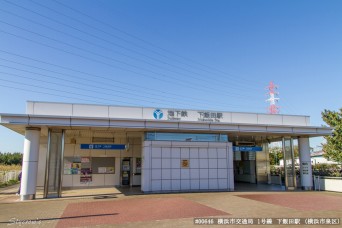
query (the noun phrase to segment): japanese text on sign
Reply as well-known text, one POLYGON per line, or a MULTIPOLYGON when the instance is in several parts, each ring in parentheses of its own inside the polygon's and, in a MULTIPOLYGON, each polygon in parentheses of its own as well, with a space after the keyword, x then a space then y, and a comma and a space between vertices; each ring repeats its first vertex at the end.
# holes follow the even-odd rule
POLYGON ((194 225, 340 225, 340 218, 194 218, 194 225))

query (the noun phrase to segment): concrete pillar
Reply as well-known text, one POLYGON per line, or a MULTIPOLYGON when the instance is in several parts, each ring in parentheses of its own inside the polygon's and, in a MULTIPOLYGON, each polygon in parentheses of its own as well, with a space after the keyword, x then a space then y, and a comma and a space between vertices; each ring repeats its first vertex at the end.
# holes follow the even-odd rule
POLYGON ((20 197, 21 201, 35 199, 36 191, 37 178, 38 162, 39 153, 40 137, 40 128, 27 127, 25 133, 24 147, 23 162, 22 172, 21 185, 20 197))
POLYGON ((300 170, 301 186, 303 190, 311 190, 313 189, 312 170, 311 162, 310 149, 309 138, 304 138, 304 137, 298 139, 299 150, 300 160, 300 170))
POLYGON ((235 186, 234 181, 234 161, 233 163, 234 157, 233 146, 232 142, 227 142, 227 150, 228 168, 228 191, 234 191, 235 186))

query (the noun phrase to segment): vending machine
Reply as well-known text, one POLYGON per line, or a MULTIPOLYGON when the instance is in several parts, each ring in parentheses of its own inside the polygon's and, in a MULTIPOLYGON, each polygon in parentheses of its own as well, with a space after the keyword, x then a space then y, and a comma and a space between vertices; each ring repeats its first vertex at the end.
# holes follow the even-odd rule
POLYGON ((122 167, 121 172, 122 185, 130 185, 130 176, 131 166, 130 162, 131 163, 129 158, 126 158, 122 160, 122 167))

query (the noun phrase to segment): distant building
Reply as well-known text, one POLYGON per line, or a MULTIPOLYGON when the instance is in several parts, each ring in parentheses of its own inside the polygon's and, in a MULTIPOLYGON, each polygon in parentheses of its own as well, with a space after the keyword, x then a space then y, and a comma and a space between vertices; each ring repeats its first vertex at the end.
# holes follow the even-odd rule
POLYGON ((332 161, 331 160, 324 157, 323 158, 324 152, 325 151, 317 151, 312 153, 311 154, 311 163, 312 165, 321 164, 338 164, 338 162, 332 161))
MULTIPOLYGON (((328 159, 323 156, 324 155, 324 151, 315 151, 317 152, 312 152, 310 156, 311 156, 311 163, 312 165, 321 164, 338 164, 338 162, 332 161, 328 159)), ((295 164, 297 165, 301 164, 299 162, 299 158, 295 158, 295 164)), ((284 162, 282 158, 279 163, 281 167, 282 166, 284 165, 284 162)))

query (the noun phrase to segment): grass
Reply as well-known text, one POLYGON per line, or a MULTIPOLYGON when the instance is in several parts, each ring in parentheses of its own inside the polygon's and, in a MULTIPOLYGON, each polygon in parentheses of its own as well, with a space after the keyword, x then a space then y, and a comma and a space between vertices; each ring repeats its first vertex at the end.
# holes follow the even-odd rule
MULTIPOLYGON (((0 174, 3 175, 7 172, 14 171, 19 171, 23 168, 22 167, 21 165, 8 165, 0 164, 0 174)), ((0 183, 0 188, 2 188, 17 184, 20 182, 16 179, 14 179, 3 183, 0 183)))
POLYGON ((4 183, 0 183, 0 188, 2 188, 17 184, 20 182, 17 180, 11 180, 9 181, 4 183))
POLYGON ((0 164, 0 171, 12 171, 21 170, 22 168, 22 166, 20 165, 8 165, 0 164))

